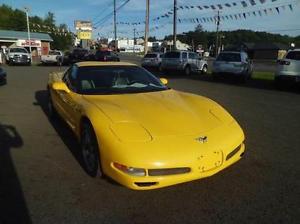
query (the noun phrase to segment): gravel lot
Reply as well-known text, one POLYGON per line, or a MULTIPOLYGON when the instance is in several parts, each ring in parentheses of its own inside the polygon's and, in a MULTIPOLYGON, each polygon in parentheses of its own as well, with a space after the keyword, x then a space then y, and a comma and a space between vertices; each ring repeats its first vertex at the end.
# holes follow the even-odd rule
POLYGON ((240 162, 212 177, 166 188, 150 191, 132 191, 107 180, 90 178, 83 170, 76 140, 64 123, 60 121, 50 122, 45 111, 46 97, 46 85, 48 73, 60 68, 35 66, 29 67, 5 67, 8 73, 8 84, 0 88, 0 223, 125 223, 132 224, 165 223, 298 223, 300 219, 299 161, 300 155, 300 95, 298 90, 286 91, 276 91, 271 82, 251 81, 245 85, 228 82, 213 82, 208 78, 174 76, 168 77, 172 88, 206 96, 218 102, 230 111, 243 127, 246 137, 246 155, 240 162))

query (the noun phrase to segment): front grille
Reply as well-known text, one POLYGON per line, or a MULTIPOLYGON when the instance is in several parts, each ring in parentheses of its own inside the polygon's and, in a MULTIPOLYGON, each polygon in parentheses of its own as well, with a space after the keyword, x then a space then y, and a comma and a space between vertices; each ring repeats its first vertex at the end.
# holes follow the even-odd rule
POLYGON ((226 160, 226 161, 233 157, 236 153, 238 153, 241 147, 241 145, 240 145, 231 152, 227 155, 226 160))
POLYGON ((158 169, 149 169, 148 171, 148 175, 151 176, 159 176, 172 175, 188 173, 191 171, 191 168, 187 167, 183 167, 181 168, 174 168, 158 169))
POLYGON ((157 184, 157 182, 135 182, 136 185, 140 187, 149 187, 157 184))

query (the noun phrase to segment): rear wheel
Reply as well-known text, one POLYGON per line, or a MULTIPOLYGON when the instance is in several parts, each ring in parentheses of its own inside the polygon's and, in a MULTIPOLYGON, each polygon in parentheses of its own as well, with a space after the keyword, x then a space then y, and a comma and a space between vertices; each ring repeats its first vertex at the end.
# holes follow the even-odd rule
POLYGON ((201 72, 203 74, 207 74, 208 70, 208 69, 207 65, 204 65, 201 72))
POLYGON ((84 164, 86 171, 90 176, 94 177, 98 176, 103 177, 103 173, 101 168, 101 164, 99 154, 99 148, 96 136, 94 130, 92 126, 89 121, 85 121, 82 123, 81 138, 81 148, 82 156, 84 164))
POLYGON ((184 70, 186 76, 192 75, 191 74, 191 69, 189 65, 187 65, 184 70))

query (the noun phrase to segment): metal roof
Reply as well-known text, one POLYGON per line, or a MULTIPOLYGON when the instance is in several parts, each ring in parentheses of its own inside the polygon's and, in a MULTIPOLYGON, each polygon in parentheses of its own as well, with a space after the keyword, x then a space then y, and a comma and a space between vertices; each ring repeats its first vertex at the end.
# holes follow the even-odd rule
MULTIPOLYGON (((4 30, 0 30, 0 39, 28 39, 28 35, 27 32, 20 31, 4 30)), ((39 33, 31 32, 30 35, 31 35, 31 39, 34 40, 51 41, 49 42, 53 41, 49 34, 45 33, 39 33)))

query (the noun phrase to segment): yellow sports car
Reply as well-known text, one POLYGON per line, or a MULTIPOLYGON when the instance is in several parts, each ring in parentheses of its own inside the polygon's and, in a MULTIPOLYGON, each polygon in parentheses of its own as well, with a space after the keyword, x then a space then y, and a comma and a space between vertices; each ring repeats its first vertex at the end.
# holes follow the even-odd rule
POLYGON ((112 63, 92 62, 81 62, 71 66, 65 73, 55 72, 50 74, 48 83, 49 97, 49 115, 54 116, 58 115, 63 118, 76 135, 81 145, 82 155, 86 170, 91 176, 107 176, 131 189, 142 190, 164 187, 210 176, 220 171, 238 161, 244 153, 244 134, 238 123, 234 119, 224 108, 208 98, 178 91, 168 88, 166 79, 158 79, 144 69, 133 64, 116 62, 112 63))

